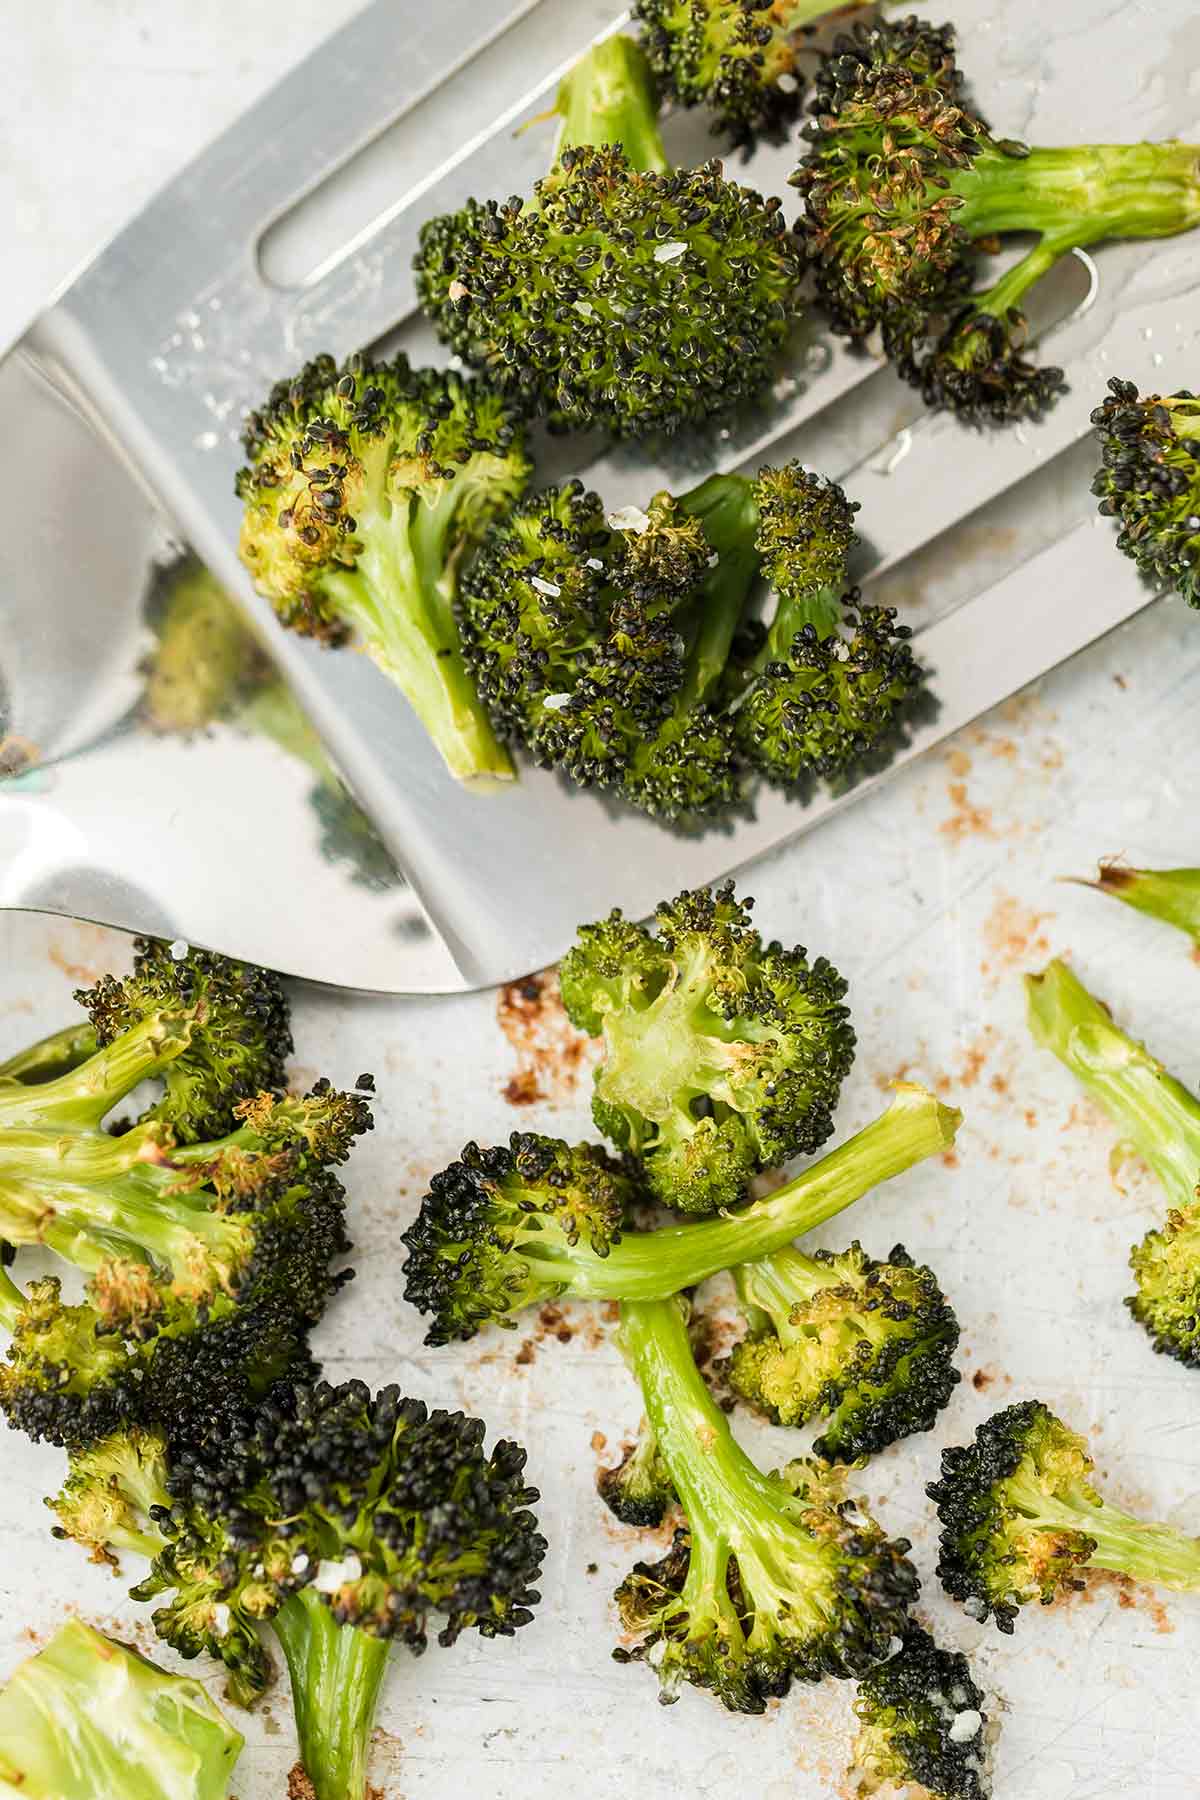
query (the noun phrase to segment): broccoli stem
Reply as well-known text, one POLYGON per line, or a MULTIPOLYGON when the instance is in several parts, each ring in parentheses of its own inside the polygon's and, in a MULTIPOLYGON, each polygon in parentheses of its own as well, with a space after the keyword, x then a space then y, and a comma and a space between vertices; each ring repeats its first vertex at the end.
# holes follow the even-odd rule
POLYGON ((737 1296, 752 1331, 769 1325, 783 1344, 793 1343, 806 1334, 792 1326, 791 1315, 798 1301, 810 1299, 832 1283, 829 1272, 812 1259, 791 1247, 784 1247, 768 1256, 735 1266, 733 1275, 737 1296))
POLYGON ((616 33, 594 46, 572 69, 560 84, 555 109, 563 119, 555 154, 556 166, 565 150, 583 146, 620 145, 631 167, 645 173, 669 173, 670 166, 657 124, 658 99, 649 61, 636 40, 616 33))
POLYGON ((713 475, 679 499, 680 510, 701 520, 706 536, 719 560, 702 586, 690 620, 691 646, 679 704, 692 708, 713 693, 726 675, 731 648, 752 586, 760 571, 761 557, 756 545, 758 513, 752 480, 738 475, 713 475))
POLYGON ((0 1263, 0 1325, 11 1334, 18 1330, 24 1318, 26 1307, 25 1296, 9 1274, 3 1263, 0 1263))
POLYGON ((1145 1522, 1103 1501, 1097 1502, 1085 1493, 1074 1498, 1060 1499, 1046 1490, 1041 1479, 1032 1474, 1024 1480, 1015 1477, 1010 1485, 1010 1496, 1031 1525, 1049 1531, 1083 1532, 1096 1546, 1087 1559, 1087 1565, 1181 1591, 1200 1591, 1200 1541, 1186 1536, 1164 1524, 1145 1522))
MULTIPOLYGON (((1200 869, 1186 868, 1164 870, 1134 869, 1115 864, 1102 864, 1095 881, 1083 884, 1123 901, 1127 905, 1174 926, 1200 943, 1200 869)), ((1196 434, 1200 436, 1200 414, 1196 422, 1196 434)))
POLYGON ((1174 1207, 1193 1205, 1200 1176, 1200 1102, 1145 1049, 1116 1026, 1105 1008, 1093 998, 1063 962, 1055 960, 1039 975, 1026 976, 1029 1025, 1035 1040, 1054 1053, 1096 1099, 1160 1181, 1174 1207))
POLYGON ((949 188, 964 201, 954 215, 956 223, 973 236, 1026 231, 1039 232, 1058 247, 1050 261, 1067 250, 1114 237, 1152 238, 1184 232, 1200 222, 1200 148, 1180 143, 1145 143, 1028 149, 1015 156, 989 144, 966 167, 950 177, 949 188))
POLYGON ((97 1047, 95 1030, 90 1021, 84 1020, 45 1037, 0 1063, 0 1084, 7 1080, 30 1085, 40 1084, 69 1072, 95 1053, 97 1047))
MULTIPOLYGON (((870 1190, 952 1144, 962 1115, 917 1086, 902 1084, 887 1112, 775 1193, 727 1216, 626 1235, 605 1255, 565 1252, 566 1288, 575 1299, 661 1300, 737 1264, 775 1251, 844 1209, 870 1190)), ((522 1253, 537 1262, 537 1237, 522 1243, 522 1253)))
POLYGON ((365 1800, 371 1734, 391 1644, 352 1625, 338 1625, 329 1606, 310 1588, 290 1597, 271 1621, 289 1667, 301 1759, 317 1800, 365 1800))
POLYGON ((36 1085, 0 1085, 0 1130, 18 1129, 49 1130, 66 1125, 81 1130, 98 1129, 105 1116, 143 1080, 156 1076, 191 1043, 192 1029, 188 1021, 164 1019, 152 1014, 131 1027, 112 1043, 55 1078, 36 1085))

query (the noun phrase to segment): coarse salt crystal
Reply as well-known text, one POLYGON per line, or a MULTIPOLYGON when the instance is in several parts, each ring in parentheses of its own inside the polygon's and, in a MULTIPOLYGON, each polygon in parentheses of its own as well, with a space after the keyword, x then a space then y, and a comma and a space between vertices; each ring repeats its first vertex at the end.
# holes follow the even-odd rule
POLYGON ((687 244, 681 241, 671 241, 657 247, 654 252, 654 260, 659 263, 668 263, 676 260, 686 252, 687 244))
POLYGON ((630 531, 640 534, 645 532, 650 527, 651 521, 647 513, 635 505, 628 505, 610 512, 607 516, 607 522, 612 529, 620 531, 630 531))
POLYGON ((598 558, 592 557, 587 559, 585 566, 589 569, 598 572, 602 572, 604 567, 603 562, 598 558))
POLYGON ((960 1744, 969 1742, 977 1736, 982 1726, 982 1714, 974 1709, 968 1709, 958 1714, 951 1725, 948 1734, 951 1743, 960 1744))
POLYGON ((556 711, 563 709, 570 701, 570 693, 556 693, 545 696, 542 703, 545 709, 556 711))
POLYGON ((531 579, 531 586, 540 594, 550 597, 559 597, 562 592, 561 586, 534 575, 531 579))
POLYGON ((785 94, 792 94, 798 91, 799 84, 797 78, 788 71, 784 71, 775 76, 775 84, 778 90, 785 94))
POLYGON ((172 942, 169 947, 169 953, 172 959, 177 962, 184 960, 189 952, 189 944, 180 938, 172 942))
POLYGON ((219 1603, 213 1607, 213 1623, 215 1634, 219 1637, 224 1637, 228 1633, 231 1621, 231 1614, 230 1607, 223 1603, 219 1603))
POLYGON ((313 1585, 319 1593, 336 1593, 343 1585, 359 1580, 362 1574, 362 1563, 356 1554, 351 1553, 342 1559, 326 1559, 319 1564, 313 1585))

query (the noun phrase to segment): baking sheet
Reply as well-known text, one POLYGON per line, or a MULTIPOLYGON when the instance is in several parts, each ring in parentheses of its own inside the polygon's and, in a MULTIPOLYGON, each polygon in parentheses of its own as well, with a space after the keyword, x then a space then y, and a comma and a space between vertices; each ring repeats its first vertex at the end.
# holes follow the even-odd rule
MULTIPOLYGON (((992 1408, 1038 1394, 1092 1438, 1106 1490, 1118 1504, 1200 1530, 1200 1378, 1156 1357, 1123 1310, 1126 1250, 1163 1212, 1153 1181, 1127 1168, 1118 1187, 1108 1169, 1113 1133, 1023 1030, 1020 973, 1069 952, 1081 974, 1184 1080, 1200 1083, 1200 972, 1183 937, 1055 878, 1088 873, 1102 854, 1151 863, 1198 861, 1195 796, 1200 779, 1200 618, 1168 600, 814 835, 749 873, 761 928, 829 955, 847 977, 861 1048, 837 1118, 841 1137, 874 1115, 897 1076, 929 1081, 967 1113, 956 1153, 887 1187, 809 1240, 839 1247, 856 1234, 878 1255, 899 1239, 937 1270, 963 1321, 962 1386, 934 1432, 876 1458, 859 1485, 891 1530, 911 1534, 925 1587, 918 1614, 966 1651, 1001 1720, 996 1800, 1191 1800, 1198 1792, 1194 1730, 1200 1601, 1097 1579, 1071 1604, 1022 1616, 1012 1640, 965 1618, 936 1589, 932 1509, 922 1495, 943 1444, 963 1441, 992 1408)), ((491 1142, 517 1127, 577 1136, 588 1131, 588 1059, 551 1005, 496 993, 430 1001, 374 1002, 296 992, 297 1079, 378 1075, 378 1124, 347 1170, 359 1275, 320 1332, 329 1376, 395 1382, 433 1402, 470 1407, 527 1444, 550 1546, 539 1618, 513 1642, 394 1657, 382 1703, 374 1778, 386 1800, 454 1800, 469 1791, 503 1800, 545 1800, 578 1790, 597 1800, 727 1795, 738 1782, 765 1800, 816 1800, 839 1792, 851 1724, 849 1684, 797 1689, 759 1720, 730 1716, 700 1693, 662 1710, 648 1669, 614 1665, 613 1587, 657 1539, 616 1525, 594 1497, 593 1474, 637 1424, 638 1403, 602 1312, 581 1307, 455 1348, 428 1352, 400 1292, 398 1239, 430 1175, 472 1136, 491 1142)), ((62 1453, 0 1433, 0 1676, 45 1639, 69 1610, 172 1663, 114 1577, 50 1538, 41 1498, 59 1482, 62 1453)), ((0 1054, 69 1017, 72 987, 125 960, 118 935, 45 918, 0 915, 0 1054)), ((239 1800, 281 1800, 294 1754, 289 1699, 280 1687, 256 1715, 235 1715, 249 1743, 232 1788, 239 1800)), ((765 1465, 785 1459, 809 1439, 735 1416, 737 1433, 765 1465)), ((193 1664, 217 1694, 221 1672, 193 1664)))

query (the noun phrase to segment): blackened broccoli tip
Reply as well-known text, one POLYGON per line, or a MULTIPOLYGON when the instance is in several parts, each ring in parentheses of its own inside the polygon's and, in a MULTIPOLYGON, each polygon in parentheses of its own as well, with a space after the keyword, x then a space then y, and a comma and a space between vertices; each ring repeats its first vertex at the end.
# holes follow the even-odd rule
POLYGON ((611 1513, 622 1523, 632 1527, 657 1528, 675 1503, 674 1487, 656 1437, 647 1420, 643 1419, 635 1443, 626 1446, 619 1463, 599 1470, 596 1480, 597 1491, 611 1513))
POLYGON ((1064 1593, 1080 1587, 1086 1568, 1102 1569, 1182 1591, 1200 1590, 1200 1542, 1165 1525, 1145 1522, 1105 1502, 1092 1479, 1095 1465, 1084 1438, 1064 1424, 1043 1402, 1027 1400, 995 1414, 979 1427, 972 1445, 943 1450, 940 1480, 928 1486, 941 1522, 939 1575, 947 1592, 981 1621, 992 1615, 1000 1631, 1010 1633, 1020 1607, 1034 1600, 1048 1606, 1064 1593))
POLYGON ((505 511, 524 490, 531 472, 519 413, 488 381, 468 381, 455 372, 413 368, 402 354, 386 364, 355 356, 339 367, 328 355, 315 358, 292 380, 277 383, 262 410, 250 415, 243 440, 248 461, 237 479, 245 510, 240 545, 242 561, 284 625, 331 645, 354 634, 405 695, 451 771, 458 779, 512 777, 511 761, 497 740, 464 667, 452 610, 457 569, 492 518, 505 511))
POLYGON ((1091 416, 1102 451, 1102 464, 1091 489, 1100 500, 1100 513, 1118 520, 1117 546, 1153 582, 1173 588, 1192 606, 1200 606, 1200 399, 1185 389, 1171 396, 1141 395, 1133 382, 1111 378, 1107 397, 1091 416))
POLYGON ((632 926, 619 914, 582 928, 560 971, 563 1002, 574 1024, 603 1038, 604 1057, 595 1074, 595 1119, 602 1132, 641 1158, 654 1197, 684 1213, 714 1212, 744 1198, 754 1173, 819 1148, 830 1135, 840 1087, 853 1059, 855 1041, 844 999, 846 984, 826 959, 764 941, 751 923, 750 908, 728 885, 685 892, 658 907, 650 930, 632 926))
POLYGON ((726 137, 734 148, 749 150, 758 142, 782 143, 800 112, 804 93, 804 74, 799 58, 803 31, 834 9, 827 0, 637 0, 632 11, 654 74, 663 93, 681 107, 702 107, 712 115, 712 132, 726 137))
POLYGON ((1193 1252, 1200 1237, 1200 1099, 1183 1086, 1145 1046, 1126 1034, 1065 964, 1055 960, 1039 974, 1026 977, 1029 1026, 1037 1043, 1052 1051, 1117 1125, 1123 1143, 1143 1159, 1161 1184, 1170 1207, 1164 1227, 1149 1233, 1130 1255, 1137 1291, 1126 1303, 1135 1319, 1147 1332, 1155 1349, 1189 1366, 1200 1367, 1200 1271, 1193 1252))
POLYGON ((960 1380, 953 1361, 959 1335, 958 1322, 931 1269, 916 1266, 901 1245, 883 1262, 872 1259, 856 1241, 844 1252, 782 1250, 769 1257, 739 1265, 733 1272, 739 1300, 749 1323, 748 1335, 731 1350, 725 1372, 733 1392, 781 1425, 796 1426, 821 1418, 827 1426, 814 1445, 815 1454, 830 1461, 850 1462, 871 1456, 902 1438, 931 1428, 960 1380))
POLYGON ((96 1800, 100 1791, 129 1800, 224 1800, 244 1741, 196 1679, 163 1670, 128 1646, 104 1636, 77 1618, 63 1624, 43 1649, 20 1665, 0 1692, 0 1794, 31 1800, 96 1800))
POLYGON ((618 34, 593 47, 565 79, 556 105, 564 120, 553 169, 530 196, 477 203, 424 225, 415 264, 420 302, 445 342, 518 399, 571 429, 599 427, 625 438, 670 433, 726 411, 766 386, 797 317, 802 259, 779 202, 728 180, 718 160, 684 171, 669 168, 657 125, 658 101, 647 56, 633 39, 618 34))
POLYGON ((559 1141, 520 1135, 508 1149, 484 1150, 469 1145, 461 1161, 434 1179, 414 1223, 406 1233, 405 1297, 431 1320, 426 1342, 437 1345, 472 1336, 487 1323, 511 1324, 519 1308, 558 1298, 617 1300, 669 1297, 743 1261, 777 1250, 885 1182, 952 1144, 961 1116, 923 1089, 906 1084, 879 1119, 774 1193, 721 1218, 698 1220, 666 1230, 623 1230, 619 1222, 640 1191, 624 1170, 592 1146, 571 1148, 559 1141))
POLYGON ((116 1333, 105 1330, 99 1314, 89 1305, 69 1305, 62 1300, 60 1283, 56 1277, 41 1277, 23 1291, 4 1270, 0 1270, 0 1323, 10 1338, 0 1369, 0 1411, 11 1425, 35 1440, 63 1444, 92 1441, 114 1430, 125 1419, 138 1414, 144 1402, 143 1371, 138 1354, 116 1333))
POLYGON ((291 1674, 303 1765, 317 1800, 365 1800, 370 1739, 379 1689, 393 1642, 421 1654, 433 1623, 444 1646, 473 1630, 485 1637, 509 1636, 531 1619, 545 1544, 531 1508, 539 1495, 527 1484, 524 1450, 505 1440, 486 1452, 484 1423, 455 1412, 433 1411, 390 1386, 373 1395, 361 1382, 278 1387, 234 1440, 205 1457, 170 1458, 161 1442, 127 1433, 73 1460, 68 1482, 56 1505, 61 1531, 96 1549, 136 1547, 154 1554, 149 1575, 132 1590, 135 1599, 161 1601, 152 1617, 159 1635, 186 1657, 204 1652, 225 1661, 234 1695, 246 1702, 262 1694, 271 1672, 262 1626, 278 1640, 291 1674))
POLYGON ((1030 289, 1062 256, 1106 238, 1167 237, 1200 223, 1200 157, 1195 147, 1174 143, 1035 148, 995 136, 966 98, 951 29, 909 18, 861 24, 839 37, 818 71, 805 134, 808 150, 793 178, 806 203, 801 228, 819 296, 837 332, 856 339, 880 330, 885 351, 930 405, 949 408, 971 422, 1003 423, 1041 415, 1064 387, 1061 370, 1037 366, 1025 353, 1024 299, 1030 289), (980 255, 999 234, 1035 233, 1037 241, 1015 266, 987 285, 978 285, 980 255))
POLYGON ((148 938, 135 939, 133 972, 123 978, 107 975, 75 997, 90 1015, 98 1047, 106 1049, 139 1025, 172 1032, 178 1040, 153 1072, 164 1090, 138 1122, 159 1119, 184 1143, 214 1139, 234 1129, 239 1104, 265 1091, 281 1091, 285 1084, 287 1060, 293 1049, 288 998, 280 978, 270 971, 211 952, 148 938))
POLYGON ((921 1626, 910 1619, 897 1652, 861 1678, 853 1708, 860 1724, 852 1746, 851 1780, 858 1795, 901 1792, 926 1800, 987 1800, 991 1792, 992 1727, 985 1710, 985 1696, 972 1677, 965 1655, 943 1649, 921 1626))
POLYGON ((622 1307, 622 1339, 642 1387, 644 1402, 687 1522, 661 1563, 637 1565, 617 1593, 622 1625, 637 1641, 634 1650, 618 1652, 620 1660, 647 1660, 658 1675, 664 1700, 673 1700, 684 1682, 709 1690, 730 1710, 757 1713, 797 1681, 860 1676, 888 1655, 920 1587, 904 1539, 890 1540, 857 1502, 847 1497, 842 1472, 816 1461, 796 1461, 771 1476, 762 1474, 740 1449, 697 1369, 676 1300, 628 1303, 622 1307))
POLYGON ((1134 909, 1175 927, 1185 933, 1195 944, 1200 942, 1200 869, 1186 867, 1163 869, 1134 868, 1121 861, 1101 862, 1094 880, 1076 882, 1119 900, 1134 909))

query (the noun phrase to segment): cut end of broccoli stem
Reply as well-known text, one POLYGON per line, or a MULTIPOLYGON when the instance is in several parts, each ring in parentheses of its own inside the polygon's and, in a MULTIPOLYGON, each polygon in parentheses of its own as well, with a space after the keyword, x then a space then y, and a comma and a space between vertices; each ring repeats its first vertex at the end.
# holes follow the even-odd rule
POLYGON ((1132 908, 1173 926, 1187 934, 1195 943, 1200 942, 1200 869, 1182 868, 1159 870, 1136 868, 1117 862, 1102 862, 1093 881, 1069 877, 1075 883, 1119 900, 1132 908))

